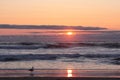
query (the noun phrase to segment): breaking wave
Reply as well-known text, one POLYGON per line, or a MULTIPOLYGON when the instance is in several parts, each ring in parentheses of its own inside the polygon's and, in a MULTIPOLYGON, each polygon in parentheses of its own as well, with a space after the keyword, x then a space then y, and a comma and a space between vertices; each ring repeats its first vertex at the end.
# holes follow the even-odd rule
POLYGON ((101 62, 114 64, 119 65, 120 65, 120 54, 26 54, 22 55, 0 55, 0 61, 2 62, 17 61, 26 61, 41 60, 51 60, 64 59, 63 61, 67 62, 66 61, 69 60, 69 61, 68 62, 73 62, 73 60, 70 60, 68 59, 74 59, 74 62, 79 62, 79 60, 90 59, 96 59, 97 61, 97 59, 101 61, 101 62))
POLYGON ((33 49, 46 48, 44 49, 53 48, 64 48, 79 47, 97 47, 95 46, 99 47, 114 48, 120 48, 120 43, 103 43, 105 42, 101 43, 29 43, 25 42, 27 43, 0 43, 0 49, 33 49))

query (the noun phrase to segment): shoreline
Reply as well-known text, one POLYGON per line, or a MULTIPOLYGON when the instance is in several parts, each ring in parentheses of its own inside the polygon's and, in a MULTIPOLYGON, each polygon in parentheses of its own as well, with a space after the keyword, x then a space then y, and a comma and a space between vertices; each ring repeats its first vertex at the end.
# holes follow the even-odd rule
POLYGON ((111 78, 109 79, 114 78, 119 78, 120 80, 120 70, 118 69, 110 69, 112 70, 108 69, 110 70, 105 69, 101 70, 103 69, 99 70, 100 69, 96 70, 97 69, 93 70, 95 69, 90 70, 80 69, 34 69, 33 67, 29 69, 0 69, 0 80, 3 78, 11 78, 9 79, 14 78, 24 78, 22 77, 28 78, 32 78, 30 77, 34 78, 38 78, 36 77, 41 78, 51 77, 54 78, 59 78, 63 77, 64 78, 69 78, 67 77, 72 78, 111 78))
POLYGON ((89 77, 70 77, 72 78, 64 77, 0 77, 0 80, 120 80, 120 78, 109 78, 103 77, 105 78, 97 77, 93 77, 95 78, 91 77, 93 78, 89 77))

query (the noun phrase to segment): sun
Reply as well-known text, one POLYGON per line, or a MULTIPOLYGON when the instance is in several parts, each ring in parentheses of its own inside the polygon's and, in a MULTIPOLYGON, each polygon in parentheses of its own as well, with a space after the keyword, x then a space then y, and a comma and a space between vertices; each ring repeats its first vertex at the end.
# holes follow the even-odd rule
POLYGON ((71 31, 67 32, 67 35, 73 35, 73 32, 69 32, 71 31))

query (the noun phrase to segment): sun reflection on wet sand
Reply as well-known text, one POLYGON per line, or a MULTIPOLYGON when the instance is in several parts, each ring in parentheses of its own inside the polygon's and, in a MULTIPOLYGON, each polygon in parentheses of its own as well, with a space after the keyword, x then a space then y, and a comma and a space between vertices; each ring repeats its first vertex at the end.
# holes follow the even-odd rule
POLYGON ((70 70, 69 68, 67 71, 67 77, 73 77, 72 72, 71 68, 70 70))

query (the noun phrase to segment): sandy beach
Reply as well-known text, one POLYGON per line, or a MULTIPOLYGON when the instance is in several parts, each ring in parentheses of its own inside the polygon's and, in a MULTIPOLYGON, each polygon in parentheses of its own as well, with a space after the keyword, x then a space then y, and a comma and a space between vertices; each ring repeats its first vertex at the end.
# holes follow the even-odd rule
POLYGON ((0 80, 119 80, 120 78, 120 71, 118 70, 88 70, 72 69, 32 69, 34 70, 28 69, 0 69, 0 80))
POLYGON ((120 80, 120 78, 101 78, 97 77, 93 78, 89 77, 85 78, 87 77, 76 77, 72 78, 62 77, 1 77, 0 80, 120 80))

